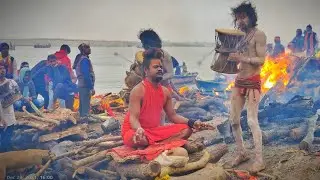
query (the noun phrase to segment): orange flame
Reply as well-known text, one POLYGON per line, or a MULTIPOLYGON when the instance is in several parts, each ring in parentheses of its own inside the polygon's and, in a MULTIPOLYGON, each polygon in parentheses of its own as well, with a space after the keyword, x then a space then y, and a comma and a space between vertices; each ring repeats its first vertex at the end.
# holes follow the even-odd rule
POLYGON ((289 68, 291 64, 291 61, 287 53, 282 55, 276 58, 266 57, 265 62, 263 66, 260 74, 262 83, 262 92, 264 93, 268 91, 271 88, 276 85, 277 82, 282 84, 284 88, 288 83, 290 79, 291 75, 288 71, 289 68))
MULTIPOLYGON (((291 77, 291 73, 288 73, 288 69, 292 66, 289 66, 292 64, 290 59, 289 57, 289 53, 284 53, 286 54, 281 55, 276 58, 273 58, 268 56, 266 57, 264 65, 262 67, 260 75, 261 77, 262 89, 262 93, 264 93, 277 84, 277 82, 282 84, 284 88, 288 83, 291 77)), ((226 91, 230 91, 233 86, 234 86, 234 82, 231 82, 226 89, 226 91)))
POLYGON ((230 91, 233 86, 234 88, 234 84, 236 83, 232 82, 231 82, 226 89, 226 91, 230 91))

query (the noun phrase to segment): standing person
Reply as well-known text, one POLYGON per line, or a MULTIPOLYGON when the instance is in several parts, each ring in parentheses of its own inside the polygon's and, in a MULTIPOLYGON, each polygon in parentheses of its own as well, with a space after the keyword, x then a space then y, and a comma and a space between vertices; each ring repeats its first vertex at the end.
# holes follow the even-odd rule
POLYGON ((61 49, 54 54, 57 58, 58 63, 62 65, 65 65, 67 68, 73 83, 76 83, 76 78, 73 71, 71 67, 71 59, 67 55, 71 53, 71 49, 68 45, 64 44, 59 48, 61 49))
POLYGON ((21 96, 19 92, 19 88, 17 84, 14 80, 6 78, 6 68, 4 65, 0 65, 0 141, 1 145, 0 148, 0 152, 5 152, 10 151, 12 150, 11 139, 13 134, 14 126, 16 123, 16 119, 15 117, 13 103, 17 100, 21 98, 21 96))
POLYGON ((251 130, 253 137, 255 149, 254 148, 255 156, 255 160, 250 169, 251 172, 258 172, 265 169, 262 152, 262 135, 258 120, 258 109, 261 93, 261 81, 260 76, 261 68, 264 63, 266 50, 266 37, 265 33, 257 28, 257 15, 255 7, 253 7, 251 3, 242 2, 239 6, 232 8, 232 14, 235 26, 237 27, 246 34, 244 39, 238 43, 237 47, 239 51, 235 53, 230 53, 228 60, 239 62, 239 72, 235 80, 235 86, 232 90, 231 100, 230 119, 236 143, 237 157, 231 162, 231 166, 234 167, 243 162, 249 159, 244 147, 241 127, 240 122, 240 115, 246 101, 247 101, 248 124, 251 130))
POLYGON ((0 48, 1 52, 0 59, 0 65, 4 66, 6 70, 6 77, 7 79, 11 79, 18 80, 17 67, 17 63, 14 57, 10 56, 9 51, 9 44, 5 43, 1 43, 0 48))
POLYGON ((273 51, 272 57, 275 58, 285 53, 285 49, 283 45, 281 44, 281 40, 279 36, 276 36, 274 39, 274 43, 275 43, 273 51))
POLYGON ((317 35, 316 33, 312 31, 312 26, 309 24, 306 28, 304 39, 304 48, 307 52, 307 56, 309 57, 314 55, 315 51, 315 50, 318 46, 318 40, 317 35))
POLYGON ((76 57, 73 64, 72 68, 75 70, 76 70, 77 65, 81 58, 83 54, 83 47, 84 43, 83 43, 79 45, 78 48, 80 52, 79 53, 76 57))
POLYGON ((89 45, 87 44, 83 44, 82 46, 83 50, 83 54, 76 66, 76 73, 78 81, 79 95, 80 104, 79 106, 80 118, 84 118, 88 117, 90 109, 90 102, 91 98, 95 93, 94 86, 95 80, 95 76, 92 64, 90 58, 89 60, 89 56, 91 53, 91 49, 89 45))
POLYGON ((302 30, 301 29, 297 29, 296 31, 296 35, 291 42, 292 44, 293 42, 293 46, 294 52, 303 52, 304 50, 304 38, 302 34, 302 30))

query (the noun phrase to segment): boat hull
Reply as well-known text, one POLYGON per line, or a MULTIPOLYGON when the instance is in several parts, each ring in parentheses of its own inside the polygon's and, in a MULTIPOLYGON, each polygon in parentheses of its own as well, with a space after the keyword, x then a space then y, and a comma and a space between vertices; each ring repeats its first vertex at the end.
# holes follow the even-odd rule
POLYGON ((183 76, 179 75, 175 75, 171 80, 171 82, 175 85, 191 84, 195 84, 197 75, 198 75, 196 72, 195 74, 183 76))
POLYGON ((198 89, 204 92, 210 92, 214 91, 219 92, 225 91, 225 90, 228 86, 228 84, 223 82, 211 81, 200 80, 196 80, 196 84, 198 89))

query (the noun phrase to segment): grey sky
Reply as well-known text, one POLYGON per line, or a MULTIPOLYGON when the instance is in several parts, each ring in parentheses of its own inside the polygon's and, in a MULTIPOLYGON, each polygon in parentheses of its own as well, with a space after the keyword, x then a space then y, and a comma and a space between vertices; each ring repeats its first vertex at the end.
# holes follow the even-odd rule
MULTIPOLYGON (((57 38, 80 39, 107 40, 137 40, 137 33, 142 28, 154 28, 164 40, 177 41, 201 41, 212 42, 214 37, 214 28, 233 27, 230 12, 230 8, 242 2, 238 0, 127 0, 0 0, 2 4, 0 6, 0 38, 57 38)), ((307 24, 312 24, 315 31, 319 34, 320 30, 319 15, 320 0, 257 0, 253 1, 257 7, 258 15, 258 27, 266 32, 268 37, 268 41, 272 41, 275 35, 280 35, 286 43, 294 36, 297 27, 304 29, 307 24)))

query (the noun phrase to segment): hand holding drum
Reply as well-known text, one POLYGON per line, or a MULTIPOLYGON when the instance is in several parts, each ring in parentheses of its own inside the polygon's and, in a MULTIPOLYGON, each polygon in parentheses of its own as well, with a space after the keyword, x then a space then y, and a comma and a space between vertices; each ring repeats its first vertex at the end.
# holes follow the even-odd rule
POLYGON ((238 52, 238 44, 244 36, 246 34, 243 32, 238 30, 228 29, 216 29, 216 36, 215 42, 216 40, 216 46, 215 48, 216 54, 214 57, 211 67, 212 70, 221 73, 231 74, 235 74, 239 72, 238 71, 237 65, 240 60, 242 55, 241 56, 238 52))

